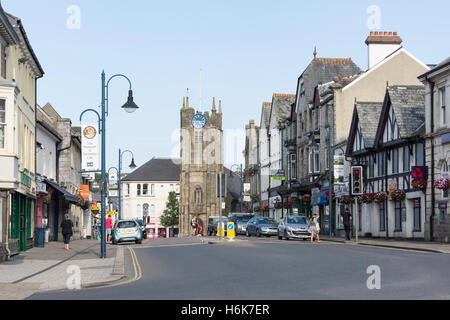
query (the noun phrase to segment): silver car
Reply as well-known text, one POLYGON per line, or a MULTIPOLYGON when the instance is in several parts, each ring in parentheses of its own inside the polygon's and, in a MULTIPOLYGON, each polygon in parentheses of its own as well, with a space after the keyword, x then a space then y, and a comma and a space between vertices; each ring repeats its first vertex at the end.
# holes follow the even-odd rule
POLYGON ((279 223, 278 230, 278 239, 282 240, 283 236, 287 241, 291 238, 297 238, 305 240, 311 237, 309 230, 309 219, 304 216, 287 216, 279 223))
POLYGON ((268 237, 277 235, 277 229, 278 225, 273 218, 263 217, 255 217, 250 220, 247 222, 246 236, 249 237, 253 235, 259 237, 263 235, 268 237))

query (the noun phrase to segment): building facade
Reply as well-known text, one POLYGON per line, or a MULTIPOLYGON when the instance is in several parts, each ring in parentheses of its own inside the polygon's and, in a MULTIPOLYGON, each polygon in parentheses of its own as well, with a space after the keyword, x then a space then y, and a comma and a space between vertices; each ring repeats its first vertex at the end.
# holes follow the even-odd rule
POLYGON ((449 123, 450 119, 448 109, 450 98, 450 58, 448 58, 419 77, 425 87, 426 138, 426 164, 429 170, 430 177, 426 192, 427 204, 426 202, 425 238, 428 240, 434 240, 448 243, 450 240, 450 218, 448 212, 448 190, 435 188, 435 182, 449 177, 450 151, 450 130, 449 123))

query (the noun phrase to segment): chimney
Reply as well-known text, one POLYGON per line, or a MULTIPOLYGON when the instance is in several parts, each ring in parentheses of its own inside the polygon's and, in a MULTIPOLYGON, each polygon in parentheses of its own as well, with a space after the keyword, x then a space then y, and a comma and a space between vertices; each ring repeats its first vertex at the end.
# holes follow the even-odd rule
POLYGON ((368 46, 368 64, 370 70, 372 68, 376 65, 401 47, 402 40, 397 34, 397 32, 371 32, 365 42, 368 46))

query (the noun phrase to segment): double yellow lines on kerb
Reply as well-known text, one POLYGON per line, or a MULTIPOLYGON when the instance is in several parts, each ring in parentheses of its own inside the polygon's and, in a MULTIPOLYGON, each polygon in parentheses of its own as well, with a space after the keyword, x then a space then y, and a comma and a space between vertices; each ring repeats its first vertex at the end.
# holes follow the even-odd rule
MULTIPOLYGON (((130 254, 132 258, 135 275, 134 279, 133 279, 128 282, 132 282, 137 281, 142 277, 142 270, 135 252, 133 248, 129 247, 130 254)), ((120 283, 123 284, 128 283, 126 282, 124 283, 120 283)))

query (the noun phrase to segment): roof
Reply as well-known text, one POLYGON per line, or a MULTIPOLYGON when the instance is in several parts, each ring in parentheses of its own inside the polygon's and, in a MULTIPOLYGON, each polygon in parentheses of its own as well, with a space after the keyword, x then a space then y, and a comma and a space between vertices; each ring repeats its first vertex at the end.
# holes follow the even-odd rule
POLYGON ((8 17, 7 16, 0 3, 0 34, 8 43, 9 44, 17 44, 20 40, 18 36, 10 22, 8 17))
POLYGON ((352 60, 351 58, 344 59, 332 58, 314 58, 305 70, 300 77, 304 79, 304 84, 306 101, 309 102, 313 100, 314 88, 318 85, 332 81, 336 76, 340 76, 344 78, 353 77, 361 73, 362 71, 352 60))
POLYGON ((152 159, 136 169, 131 173, 126 176, 122 181, 167 181, 180 182, 181 161, 179 159, 161 158, 152 158, 152 159))
POLYGON ((275 123, 277 123, 291 117, 291 107, 295 102, 296 96, 292 94, 273 94, 272 109, 271 107, 270 115, 270 119, 269 123, 271 122, 271 118, 275 115, 275 123))
POLYGON ((429 71, 418 77, 420 79, 425 77, 450 65, 450 57, 449 57, 443 61, 429 70, 429 71))
POLYGON ((391 105, 394 109, 394 113, 398 124, 401 138, 407 138, 415 136, 417 133, 417 129, 422 126, 425 120, 425 91, 424 86, 392 86, 387 88, 387 92, 391 105))
POLYGON ((270 102, 263 102, 262 108, 261 119, 261 128, 267 129, 269 125, 269 120, 271 111, 272 103, 270 102))
POLYGON ((355 107, 356 109, 358 120, 359 125, 364 139, 364 143, 366 148, 372 148, 374 145, 377 132, 379 119, 381 114, 383 103, 381 102, 357 102, 355 107))

